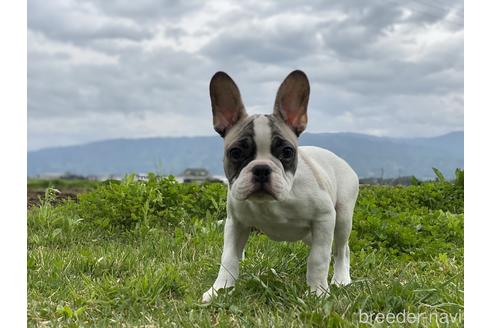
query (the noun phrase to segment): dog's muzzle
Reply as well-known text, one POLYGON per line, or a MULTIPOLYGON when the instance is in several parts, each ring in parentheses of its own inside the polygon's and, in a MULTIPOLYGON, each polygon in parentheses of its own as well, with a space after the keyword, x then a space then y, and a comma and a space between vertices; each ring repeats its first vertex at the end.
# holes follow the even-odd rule
POLYGON ((252 181, 254 185, 254 190, 251 195, 261 196, 262 195, 269 195, 275 197, 271 185, 271 181, 272 169, 269 165, 263 164, 258 164, 252 168, 251 173, 252 171, 252 181))

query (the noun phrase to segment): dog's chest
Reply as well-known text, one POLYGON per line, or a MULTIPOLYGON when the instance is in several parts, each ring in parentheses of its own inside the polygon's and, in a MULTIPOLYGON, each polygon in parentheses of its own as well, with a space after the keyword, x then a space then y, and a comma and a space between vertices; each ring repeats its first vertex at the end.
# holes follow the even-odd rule
POLYGON ((258 229, 268 235, 271 239, 281 241, 293 241, 302 239, 310 232, 312 219, 315 214, 296 202, 270 202, 260 203, 242 202, 239 204, 234 204, 233 208, 234 218, 244 224, 258 229))

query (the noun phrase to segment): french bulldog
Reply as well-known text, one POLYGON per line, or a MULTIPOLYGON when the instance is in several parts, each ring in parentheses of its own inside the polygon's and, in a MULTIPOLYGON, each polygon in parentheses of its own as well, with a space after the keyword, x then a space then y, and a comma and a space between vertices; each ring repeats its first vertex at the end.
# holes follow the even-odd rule
POLYGON ((304 72, 295 70, 288 75, 278 88, 272 115, 247 115, 238 87, 228 74, 219 71, 211 78, 210 91, 214 129, 224 140, 224 171, 228 180, 227 215, 224 226, 224 242, 220 268, 213 286, 203 294, 202 302, 210 302, 220 289, 234 286, 239 274, 239 265, 251 228, 256 227, 274 241, 303 241, 310 247, 306 275, 309 291, 319 296, 329 294, 328 275, 333 241, 335 241, 334 272, 331 284, 346 285, 350 283, 350 258, 348 241, 352 226, 352 217, 359 189, 358 177, 354 171, 345 161, 328 150, 310 146, 298 147, 298 137, 305 130, 307 123, 307 111, 310 89, 308 78, 304 72))

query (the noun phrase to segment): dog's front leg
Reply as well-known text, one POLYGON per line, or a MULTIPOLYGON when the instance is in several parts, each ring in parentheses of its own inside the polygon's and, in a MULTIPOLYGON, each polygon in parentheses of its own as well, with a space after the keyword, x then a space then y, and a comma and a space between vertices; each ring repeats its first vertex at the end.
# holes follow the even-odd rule
POLYGON ((310 289, 310 292, 314 292, 318 297, 329 292, 329 287, 327 279, 330 262, 333 237, 335 225, 335 213, 334 211, 317 220, 312 223, 312 234, 311 247, 307 262, 307 283, 310 289))
POLYGON ((243 225, 232 218, 228 217, 226 220, 224 230, 224 240, 223 251, 221 259, 221 264, 218 275, 212 287, 208 291, 203 294, 202 301, 206 303, 210 301, 217 294, 217 290, 229 287, 233 287, 239 274, 239 262, 242 257, 242 253, 250 232, 250 228, 243 225))

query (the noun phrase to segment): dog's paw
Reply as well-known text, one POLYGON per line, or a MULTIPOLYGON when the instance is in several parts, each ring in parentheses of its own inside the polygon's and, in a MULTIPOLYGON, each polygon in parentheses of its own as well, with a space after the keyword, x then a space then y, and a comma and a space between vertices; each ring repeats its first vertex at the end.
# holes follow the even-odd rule
POLYGON ((330 291, 329 287, 318 286, 316 287, 310 287, 310 289, 305 293, 307 297, 308 296, 313 295, 317 297, 327 297, 330 295, 330 291))
POLYGON ((208 291, 203 294, 202 299, 202 303, 209 303, 213 298, 217 297, 219 293, 222 294, 232 295, 234 291, 234 286, 229 286, 225 287, 221 287, 217 288, 211 287, 208 291))
POLYGON ((340 277, 336 277, 334 276, 331 281, 331 284, 336 286, 339 287, 346 286, 350 284, 351 282, 351 280, 350 276, 340 277))
POLYGON ((217 291, 212 287, 204 293, 202 297, 202 303, 210 303, 213 298, 217 296, 217 291))

